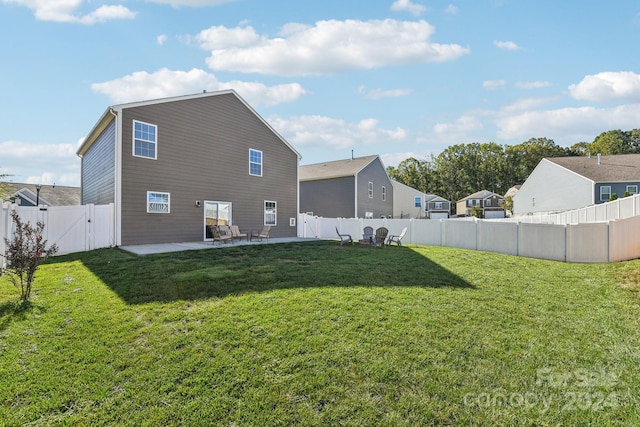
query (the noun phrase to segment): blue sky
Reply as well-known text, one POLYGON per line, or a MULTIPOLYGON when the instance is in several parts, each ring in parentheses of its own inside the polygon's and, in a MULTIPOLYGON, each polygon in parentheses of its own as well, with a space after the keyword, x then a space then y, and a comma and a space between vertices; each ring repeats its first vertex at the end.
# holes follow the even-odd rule
POLYGON ((357 156, 380 154, 385 164, 393 166, 407 157, 427 158, 452 144, 491 141, 501 144, 517 144, 534 137, 548 137, 561 146, 592 140, 604 130, 640 128, 640 5, 637 1, 467 0, 325 0, 321 1, 207 0, 0 0, 0 100, 0 173, 11 174, 10 181, 65 185, 80 185, 80 162, 75 150, 108 106, 119 103, 233 88, 303 155, 302 165, 357 156))

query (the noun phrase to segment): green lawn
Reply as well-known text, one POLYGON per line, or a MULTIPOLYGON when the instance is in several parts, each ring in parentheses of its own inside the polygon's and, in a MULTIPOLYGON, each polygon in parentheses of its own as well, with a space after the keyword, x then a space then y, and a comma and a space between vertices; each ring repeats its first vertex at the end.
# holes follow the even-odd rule
POLYGON ((234 247, 139 257, 114 249, 56 257, 38 271, 32 306, 24 311, 16 307, 17 292, 6 279, 0 279, 0 425, 232 425, 243 426, 408 425, 639 425, 638 396, 640 389, 640 299, 637 295, 640 261, 598 265, 568 264, 447 248, 416 246, 396 248, 340 247, 334 241, 234 247))

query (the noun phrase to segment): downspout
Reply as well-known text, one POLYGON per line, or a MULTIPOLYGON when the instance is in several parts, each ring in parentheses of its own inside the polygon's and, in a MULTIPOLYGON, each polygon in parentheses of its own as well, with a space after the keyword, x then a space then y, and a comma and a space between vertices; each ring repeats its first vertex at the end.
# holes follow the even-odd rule
POLYGON ((358 177, 357 172, 354 176, 354 208, 355 206, 354 213, 354 218, 358 218, 358 177))
POLYGON ((115 131, 114 164, 114 218, 115 246, 121 246, 121 192, 122 152, 122 133, 121 124, 118 118, 117 112, 110 106, 109 113, 114 117, 115 123, 115 131))

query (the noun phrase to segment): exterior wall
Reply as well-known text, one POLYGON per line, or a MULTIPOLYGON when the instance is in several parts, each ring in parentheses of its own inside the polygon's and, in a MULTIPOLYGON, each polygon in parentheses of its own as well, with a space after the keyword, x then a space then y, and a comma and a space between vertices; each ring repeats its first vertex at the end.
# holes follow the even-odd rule
POLYGON ((539 212, 546 212, 567 210, 585 207, 594 203, 594 186, 593 182, 577 174, 555 164, 543 158, 513 198, 514 207, 512 212, 516 215, 539 212))
POLYGON ((355 176, 321 180, 317 180, 300 182, 300 211, 304 213, 312 211, 315 216, 351 218, 355 216, 355 197, 354 193, 355 183, 355 176))
POLYGON ((242 231, 260 231, 264 224, 264 201, 277 201, 277 225, 271 228, 271 237, 296 237, 296 226, 290 226, 290 218, 296 218, 298 209, 297 186, 298 156, 282 140, 232 93, 213 96, 140 106, 123 109, 120 119, 122 123, 121 245, 194 241, 204 240, 204 201, 232 202, 232 223, 238 225, 242 231), (132 156, 132 137, 133 119, 157 126, 157 160, 132 156), (147 213, 146 205, 147 191, 170 193, 170 214, 147 213), (263 151, 262 177, 249 175, 249 148, 263 151))
POLYGON ((640 189, 640 182, 630 182, 626 183, 596 183, 594 191, 594 199, 596 204, 609 202, 609 199, 605 200, 600 200, 600 188, 603 186, 611 186, 611 194, 617 194, 618 198, 622 198, 625 192, 628 185, 636 185, 639 191, 640 189))
POLYGON ((378 157, 358 173, 356 193, 357 201, 357 217, 365 217, 366 212, 372 212, 374 218, 379 218, 382 216, 389 217, 393 217, 393 186, 380 159, 378 157), (373 182, 373 197, 369 199, 368 190, 368 182, 373 182), (386 189, 386 201, 382 201, 382 189, 383 185, 386 189))
POLYGON ((426 215, 425 206, 426 206, 425 201, 426 194, 408 186, 398 182, 392 181, 393 189, 393 218, 421 218, 426 215), (420 206, 416 207, 414 201, 416 197, 420 197, 420 206))
POLYGON ((113 120, 105 129, 90 148, 83 156, 81 162, 81 178, 82 204, 108 204, 114 202, 115 169, 115 120, 113 120))

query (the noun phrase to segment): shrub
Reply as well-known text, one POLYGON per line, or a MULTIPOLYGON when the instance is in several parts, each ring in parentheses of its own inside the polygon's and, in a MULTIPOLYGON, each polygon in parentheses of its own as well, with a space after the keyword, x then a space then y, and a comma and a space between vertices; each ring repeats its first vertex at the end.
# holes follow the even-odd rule
POLYGON ((15 232, 12 240, 5 238, 7 249, 4 255, 7 262, 7 268, 2 269, 0 265, 0 275, 7 273, 11 282, 21 291, 20 300, 23 304, 29 301, 35 273, 38 268, 40 263, 50 256, 56 253, 58 249, 55 244, 46 249, 47 241, 43 239, 44 223, 38 221, 34 228, 30 222, 23 222, 15 210, 11 214, 15 227, 15 232))

